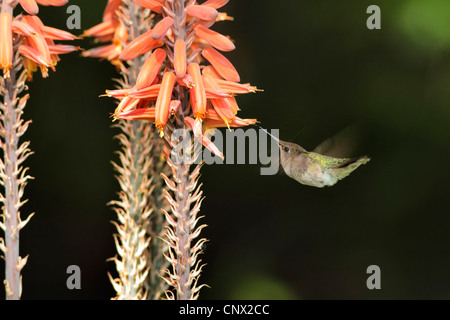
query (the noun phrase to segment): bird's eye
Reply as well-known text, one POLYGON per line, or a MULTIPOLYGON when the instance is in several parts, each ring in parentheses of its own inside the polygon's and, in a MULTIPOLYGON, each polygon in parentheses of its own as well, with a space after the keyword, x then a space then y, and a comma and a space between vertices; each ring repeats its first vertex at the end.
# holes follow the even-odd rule
POLYGON ((289 152, 290 151, 289 147, 283 147, 283 149, 285 152, 289 152))

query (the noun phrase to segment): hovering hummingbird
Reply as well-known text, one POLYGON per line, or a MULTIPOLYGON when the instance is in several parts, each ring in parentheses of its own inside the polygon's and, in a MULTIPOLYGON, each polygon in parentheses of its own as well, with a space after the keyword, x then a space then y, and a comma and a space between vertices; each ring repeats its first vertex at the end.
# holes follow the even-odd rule
MULTIPOLYGON (((355 170, 361 165, 371 161, 369 157, 365 156, 354 158, 338 158, 324 155, 317 152, 309 152, 299 145, 292 143, 283 141, 277 138, 261 127, 263 131, 274 139, 278 143, 280 151, 280 159, 281 165, 288 176, 305 185, 321 188, 325 186, 332 186, 355 170)), ((313 151, 318 151, 322 145, 321 145, 313 151)))

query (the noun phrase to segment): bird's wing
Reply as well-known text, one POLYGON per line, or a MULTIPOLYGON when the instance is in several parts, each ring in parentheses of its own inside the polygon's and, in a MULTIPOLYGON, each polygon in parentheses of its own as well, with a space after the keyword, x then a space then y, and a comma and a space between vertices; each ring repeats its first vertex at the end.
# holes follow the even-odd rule
POLYGON ((323 168, 327 169, 332 168, 336 168, 345 166, 345 165, 353 160, 354 159, 348 158, 337 158, 331 157, 316 153, 317 152, 309 152, 308 154, 311 159, 316 162, 323 168))
POLYGON ((359 134, 356 125, 352 125, 342 130, 336 134, 320 143, 313 151, 313 152, 332 157, 342 158, 350 155, 353 153, 355 148, 358 143, 359 134))

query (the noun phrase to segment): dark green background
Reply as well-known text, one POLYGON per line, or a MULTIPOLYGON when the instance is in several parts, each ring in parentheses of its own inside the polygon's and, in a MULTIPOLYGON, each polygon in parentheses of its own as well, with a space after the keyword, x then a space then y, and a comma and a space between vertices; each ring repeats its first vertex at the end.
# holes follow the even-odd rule
MULTIPOLYGON (((236 41, 237 49, 227 55, 239 71, 242 80, 263 88, 265 92, 238 97, 242 117, 257 117, 266 128, 279 128, 281 137, 312 149, 323 140, 350 125, 358 123, 360 144, 354 155, 370 154, 372 161, 332 188, 320 189, 303 186, 283 175, 260 176, 260 165, 218 165, 204 167, 202 180, 206 197, 201 212, 208 227, 202 233, 209 241, 202 259, 207 264, 200 280, 212 287, 202 290, 201 299, 450 299, 450 219, 448 200, 450 120, 450 2, 446 0, 353 1, 349 0, 233 0, 224 8, 236 21, 217 24, 214 29, 229 35, 236 41), (382 30, 366 29, 366 8, 372 4, 380 5, 382 12, 382 30), (367 267, 373 264, 380 266, 382 274, 382 290, 369 291, 366 286, 367 267)), ((108 62, 82 58, 76 53, 62 57, 56 72, 44 81, 38 74, 30 87, 31 98, 24 117, 33 120, 26 137, 35 153, 26 163, 35 179, 25 190, 29 202, 22 211, 37 213, 21 234, 21 255, 31 254, 23 273, 23 299, 108 299, 114 295, 106 273, 114 271, 114 263, 105 261, 116 254, 112 236, 114 215, 106 203, 115 198, 118 188, 110 162, 117 147, 109 115, 115 107, 113 99, 97 98, 105 89, 112 88, 115 70, 108 62), (82 289, 71 291, 66 288, 66 268, 74 263, 82 269, 82 289)), ((82 29, 99 23, 106 0, 71 1, 82 9, 82 29)), ((65 28, 65 8, 41 8, 41 18, 47 25, 65 28)), ((89 39, 79 42, 84 48, 93 46, 89 39)))

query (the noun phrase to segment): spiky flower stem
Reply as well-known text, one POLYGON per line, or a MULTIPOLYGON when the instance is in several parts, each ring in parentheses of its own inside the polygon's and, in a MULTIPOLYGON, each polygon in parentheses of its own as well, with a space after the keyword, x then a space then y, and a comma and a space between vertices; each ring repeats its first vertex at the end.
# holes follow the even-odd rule
POLYGON ((32 154, 29 148, 29 142, 25 142, 19 145, 19 140, 25 133, 31 121, 23 121, 22 114, 29 97, 28 93, 19 99, 20 94, 25 90, 26 73, 23 69, 22 59, 17 52, 19 40, 17 38, 15 48, 16 55, 13 61, 13 66, 9 73, 9 77, 0 79, 0 95, 4 98, 0 106, 0 146, 3 151, 3 156, 0 162, 0 183, 4 188, 4 194, 0 196, 0 200, 3 204, 0 225, 5 234, 5 240, 0 240, 0 249, 4 252, 5 262, 5 278, 4 282, 7 299, 14 300, 20 299, 22 290, 21 277, 21 271, 27 261, 28 256, 21 258, 19 254, 19 232, 27 223, 33 214, 29 215, 25 220, 21 220, 19 209, 25 203, 22 199, 27 181, 32 178, 26 174, 27 168, 22 167, 22 164, 28 156, 32 154))
POLYGON ((149 293, 148 299, 157 300, 163 298, 168 286, 166 282, 163 278, 169 265, 164 255, 168 251, 168 247, 166 243, 163 239, 165 236, 167 223, 166 222, 163 211, 169 209, 169 205, 164 196, 164 192, 166 188, 162 175, 166 174, 170 176, 170 170, 167 162, 162 156, 164 144, 156 135, 155 129, 147 124, 148 128, 152 128, 153 150, 151 158, 153 163, 151 176, 153 185, 153 191, 151 196, 152 214, 147 228, 150 239, 150 244, 147 253, 147 261, 150 261, 151 268, 145 285, 149 293))
MULTIPOLYGON (((118 233, 115 237, 116 246, 119 256, 114 259, 120 279, 111 279, 117 294, 116 299, 159 299, 165 291, 167 286, 161 276, 168 266, 163 256, 168 247, 161 239, 165 230, 165 222, 160 208, 164 208, 165 204, 162 194, 164 187, 160 173, 164 171, 167 166, 161 156, 163 144, 161 140, 155 138, 154 130, 149 122, 143 121, 128 121, 120 120, 118 126, 122 132, 117 136, 122 148, 119 153, 120 163, 114 165, 116 170, 121 189, 119 196, 120 200, 111 202, 118 217, 118 223, 115 223, 118 233)), ((152 20, 149 16, 149 10, 145 10, 130 0, 123 0, 119 15, 121 21, 127 28, 130 41, 149 29, 152 20)), ((143 57, 138 57, 120 69, 124 79, 119 83, 123 90, 134 86, 139 72, 145 60, 143 57)))
MULTIPOLYGON (((169 246, 169 251, 166 257, 172 267, 168 272, 166 280, 175 290, 166 292, 167 299, 188 300, 194 300, 198 298, 199 292, 204 285, 198 285, 198 280, 203 266, 198 258, 202 251, 203 244, 208 240, 203 238, 197 241, 197 237, 206 225, 197 226, 200 217, 197 217, 203 199, 201 187, 198 183, 200 173, 201 163, 192 169, 192 163, 189 159, 195 158, 194 143, 187 134, 188 129, 184 122, 184 117, 191 112, 189 96, 189 89, 177 84, 174 89, 174 99, 181 101, 181 106, 176 118, 168 127, 168 133, 165 138, 168 145, 172 146, 184 142, 184 154, 191 156, 178 158, 176 162, 168 159, 168 163, 172 170, 172 179, 163 175, 166 184, 172 193, 165 191, 165 196, 170 205, 172 215, 165 211, 166 219, 168 223, 167 232, 167 242, 169 246), (185 133, 177 139, 172 139, 172 134, 179 128, 185 133)), ((185 8, 186 0, 175 0, 166 2, 173 14, 175 40, 181 39, 186 42, 187 31, 185 22, 187 18, 185 8)), ((174 56, 173 45, 168 45, 169 56, 174 56)))
POLYGON ((195 242, 201 231, 206 225, 197 226, 200 217, 197 217, 203 199, 202 196, 201 185, 197 186, 201 165, 197 165, 194 170, 190 173, 190 165, 186 163, 175 164, 171 160, 167 160, 172 169, 172 180, 166 177, 165 180, 173 195, 166 191, 166 196, 171 206, 173 217, 166 212, 166 218, 169 223, 167 238, 170 249, 169 253, 166 257, 172 266, 172 271, 169 272, 167 280, 169 284, 175 288, 176 296, 170 291, 167 295, 169 299, 186 300, 194 300, 198 298, 199 291, 203 286, 197 286, 202 267, 201 262, 198 257, 206 240, 203 238, 195 242))

